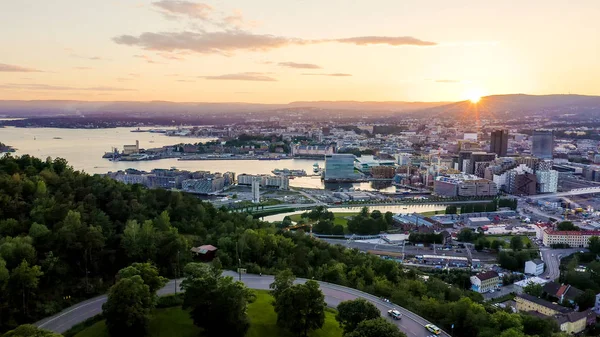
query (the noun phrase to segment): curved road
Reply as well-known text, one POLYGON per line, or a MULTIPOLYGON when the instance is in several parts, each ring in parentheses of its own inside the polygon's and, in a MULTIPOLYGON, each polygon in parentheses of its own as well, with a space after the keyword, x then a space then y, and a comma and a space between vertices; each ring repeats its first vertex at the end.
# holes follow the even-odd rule
MULTIPOLYGON (((351 300, 358 298, 363 298, 376 305, 381 312, 383 316, 387 317, 387 311, 391 309, 398 309, 403 315, 402 319, 398 321, 388 319, 395 324, 409 337, 424 337, 433 335, 423 327, 429 322, 417 315, 401 307, 383 301, 375 296, 350 288, 324 282, 319 282, 321 289, 325 296, 325 301, 328 306, 335 307, 342 301, 351 300)), ((106 295, 102 295, 85 301, 68 308, 57 314, 35 323, 36 326, 59 333, 63 333, 75 325, 102 312, 102 304, 106 302, 106 295)), ((242 276, 242 280, 249 288, 256 289, 268 290, 270 285, 273 281, 275 277, 268 275, 261 276, 247 274, 242 276)), ((158 291, 158 295, 165 295, 175 293, 176 283, 178 289, 181 280, 170 280, 166 286, 158 291)), ((237 274, 230 271, 225 271, 224 275, 231 276, 237 279, 237 274)), ((295 283, 304 283, 307 279, 297 279, 295 283)), ((449 337, 449 334, 442 332, 439 336, 449 337)))

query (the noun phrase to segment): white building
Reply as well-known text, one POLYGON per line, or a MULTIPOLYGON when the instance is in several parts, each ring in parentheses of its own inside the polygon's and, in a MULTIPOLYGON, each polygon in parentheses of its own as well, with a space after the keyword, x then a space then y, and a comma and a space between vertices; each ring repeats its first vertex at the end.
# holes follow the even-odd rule
POLYGON ((261 181, 260 177, 254 177, 252 181, 252 201, 255 203, 260 203, 260 185, 261 181))
POLYGON ((544 270, 544 263, 542 260, 538 259, 533 259, 535 260, 526 261, 525 264, 525 274, 529 274, 531 275, 538 276, 542 274, 544 270))

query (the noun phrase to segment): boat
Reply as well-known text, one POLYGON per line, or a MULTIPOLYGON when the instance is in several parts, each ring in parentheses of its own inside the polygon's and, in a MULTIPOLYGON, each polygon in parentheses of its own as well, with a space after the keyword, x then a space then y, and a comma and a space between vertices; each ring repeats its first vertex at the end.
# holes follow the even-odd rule
POLYGON ((63 138, 59 137, 53 137, 53 139, 54 139, 58 140, 63 138))
POLYGON ((258 157, 258 160, 279 160, 282 158, 276 157, 258 157))

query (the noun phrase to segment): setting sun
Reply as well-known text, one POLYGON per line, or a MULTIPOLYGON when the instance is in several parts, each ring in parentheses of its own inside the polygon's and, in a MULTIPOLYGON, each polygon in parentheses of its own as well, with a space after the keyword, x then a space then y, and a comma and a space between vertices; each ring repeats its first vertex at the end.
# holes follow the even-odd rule
POLYGON ((479 102, 484 94, 482 89, 474 88, 472 88, 465 91, 465 97, 473 104, 475 104, 479 102))

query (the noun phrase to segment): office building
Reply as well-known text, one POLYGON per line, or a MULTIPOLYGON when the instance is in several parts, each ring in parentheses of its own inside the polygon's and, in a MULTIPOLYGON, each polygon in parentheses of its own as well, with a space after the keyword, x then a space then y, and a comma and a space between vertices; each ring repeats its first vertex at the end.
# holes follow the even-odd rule
POLYGON ((225 181, 224 177, 220 176, 212 176, 214 177, 209 177, 197 179, 191 179, 183 180, 182 185, 182 189, 188 192, 204 194, 209 194, 217 192, 222 190, 225 186, 225 181))
POLYGON ((496 130, 491 132, 491 136, 490 153, 495 153, 500 157, 504 157, 507 155, 508 147, 508 130, 496 130))
POLYGON ((252 178, 252 201, 255 203, 260 203, 260 188, 261 178, 256 176, 252 178))
POLYGON ((544 171, 536 171, 537 183, 537 187, 538 193, 556 193, 558 188, 558 178, 559 176, 558 171, 552 170, 548 170, 544 171))
POLYGON ((552 130, 534 130, 532 137, 532 156, 542 159, 552 159, 554 150, 554 134, 552 130))
POLYGON ((498 194, 497 184, 490 180, 483 179, 473 175, 461 174, 450 174, 445 176, 438 176, 434 182, 434 194, 440 196, 451 197, 462 196, 466 197, 473 196, 494 196, 498 194))
POLYGON ((325 156, 325 164, 324 181, 343 181, 345 180, 350 181, 358 178, 360 175, 354 172, 355 166, 354 167, 355 157, 353 154, 331 154, 325 156))

